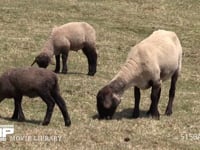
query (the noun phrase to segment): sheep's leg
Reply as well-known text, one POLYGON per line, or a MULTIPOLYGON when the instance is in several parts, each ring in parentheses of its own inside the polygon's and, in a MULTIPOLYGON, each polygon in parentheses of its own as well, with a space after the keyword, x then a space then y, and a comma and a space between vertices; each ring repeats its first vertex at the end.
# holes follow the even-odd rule
POLYGON ((60 69, 60 55, 55 55, 56 63, 56 67, 54 72, 57 73, 59 73, 60 69))
POLYGON ((47 104, 47 108, 45 117, 43 122, 42 125, 48 125, 51 119, 53 111, 55 104, 54 100, 50 94, 48 93, 41 93, 40 96, 45 103, 47 104))
POLYGON ((82 49, 84 54, 85 54, 88 60, 88 75, 92 76, 96 73, 97 61, 97 56, 96 49, 88 46, 89 47, 85 47, 82 49))
POLYGON ((14 110, 12 117, 13 120, 17 120, 18 118, 18 104, 17 100, 14 100, 15 107, 14 110))
POLYGON ((65 126, 70 126, 71 125, 71 121, 69 116, 65 102, 58 92, 54 92, 52 95, 55 100, 55 101, 59 108, 62 113, 65 123, 65 126))
POLYGON ((153 118, 158 119, 159 119, 160 115, 158 109, 158 104, 160 96, 161 90, 161 85, 159 82, 158 84, 154 84, 152 85, 151 98, 151 105, 149 111, 148 110, 147 114, 151 114, 153 118))
POLYGON ((14 112, 12 118, 13 119, 20 121, 24 121, 25 119, 25 118, 21 105, 22 99, 22 95, 18 96, 14 98, 15 107, 14 112))
POLYGON ((64 53, 62 55, 62 62, 63 68, 62 69, 62 73, 66 74, 68 70, 67 65, 68 52, 64 53))
POLYGON ((178 77, 178 71, 176 71, 172 77, 171 80, 171 86, 169 92, 169 99, 167 107, 165 113, 165 115, 169 115, 168 116, 172 114, 172 110, 173 102, 175 96, 176 84, 178 77))
POLYGON ((140 89, 136 87, 134 87, 134 92, 135 104, 133 112, 133 118, 138 118, 139 116, 139 111, 140 97, 140 89))

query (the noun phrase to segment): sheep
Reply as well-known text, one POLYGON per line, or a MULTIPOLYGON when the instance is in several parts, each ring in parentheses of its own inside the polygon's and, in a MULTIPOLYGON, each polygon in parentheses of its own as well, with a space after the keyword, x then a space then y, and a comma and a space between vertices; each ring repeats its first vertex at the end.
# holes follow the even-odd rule
POLYGON ((176 84, 179 75, 181 71, 182 52, 182 48, 179 40, 175 32, 162 30, 158 30, 153 32, 150 36, 134 46, 129 53, 127 59, 125 63, 120 70, 111 81, 98 92, 97 97, 97 110, 99 114, 99 119, 112 119, 117 107, 121 101, 121 98, 125 90, 134 85, 134 91, 135 105, 133 111, 133 118, 139 118, 140 89, 144 90, 151 87, 151 104, 147 114, 152 116, 152 118, 159 119, 160 115, 158 109, 158 104, 160 96, 161 90, 161 84, 168 79, 171 78, 171 86, 169 92, 169 99, 167 107, 165 113, 168 116, 172 114, 172 107, 175 94, 176 84))
POLYGON ((65 126, 70 126, 71 123, 69 115, 66 106, 65 102, 61 96, 60 95, 58 81, 56 74, 54 72, 41 68, 27 67, 29 68, 17 68, 11 69, 7 71, 0 76, 0 102, 6 98, 14 98, 14 107, 15 105, 14 111, 12 117, 13 120, 24 121, 25 117, 21 106, 22 98, 23 96, 27 96, 31 98, 37 97, 37 96, 41 97, 44 102, 46 103, 47 107, 46 114, 43 122, 42 125, 48 125, 50 121, 53 111, 55 104, 56 103, 61 111, 64 118, 65 124, 65 126))
POLYGON ((60 68, 60 55, 62 55, 62 63, 63 67, 62 69, 62 73, 67 73, 68 70, 67 65, 68 54, 70 50, 77 51, 81 49, 86 56, 88 61, 88 75, 93 76, 96 72, 97 62, 96 41, 96 34, 94 29, 92 26, 85 22, 72 22, 56 27, 53 28, 49 38, 44 45, 42 52, 37 56, 32 64, 37 63, 39 67, 41 67, 46 68, 51 62, 52 64, 51 58, 52 60, 53 55, 55 55, 56 63, 55 72, 59 74, 60 68))

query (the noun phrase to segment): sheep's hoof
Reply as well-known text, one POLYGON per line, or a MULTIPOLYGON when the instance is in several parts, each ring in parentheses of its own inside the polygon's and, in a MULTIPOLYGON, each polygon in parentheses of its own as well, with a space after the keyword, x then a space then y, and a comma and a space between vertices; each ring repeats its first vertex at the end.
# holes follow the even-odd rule
POLYGON ((68 128, 71 124, 71 120, 68 120, 65 122, 65 126, 68 126, 68 128))
POLYGON ((63 69, 62 74, 67 74, 67 72, 68 71, 64 70, 63 69))
POLYGON ((59 73, 59 70, 56 70, 53 72, 58 73, 59 73))
POLYGON ((160 115, 159 112, 155 112, 152 114, 152 118, 156 120, 159 120, 160 119, 160 115))
POLYGON ((18 118, 18 121, 21 122, 25 121, 25 118, 18 118))
POLYGON ((172 110, 168 110, 168 109, 165 111, 165 115, 170 116, 172 114, 172 110))
POLYGON ((133 115, 132 114, 133 118, 138 118, 139 116, 139 110, 135 110, 134 108, 133 115))
POLYGON ((42 123, 43 126, 47 126, 49 123, 50 122, 46 122, 46 121, 42 123))
POLYGON ((148 110, 146 113, 147 116, 150 116, 151 112, 151 110, 148 110))
POLYGON ((86 75, 93 76, 94 76, 96 72, 88 72, 88 74, 86 75))
POLYGON ((151 110, 147 111, 146 115, 149 116, 151 115, 153 119, 158 120, 160 119, 160 115, 159 112, 154 112, 150 109, 151 110))
POLYGON ((152 116, 153 119, 158 120, 160 119, 160 116, 152 116))
POLYGON ((17 120, 18 118, 18 117, 13 115, 11 118, 13 120, 17 120))

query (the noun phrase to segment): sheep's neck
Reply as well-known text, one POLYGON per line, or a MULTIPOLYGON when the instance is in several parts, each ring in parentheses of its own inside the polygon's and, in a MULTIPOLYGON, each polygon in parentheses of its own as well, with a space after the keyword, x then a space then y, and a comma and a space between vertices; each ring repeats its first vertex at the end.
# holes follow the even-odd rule
POLYGON ((53 43, 51 38, 49 38, 44 45, 43 50, 44 53, 45 51, 46 55, 47 53, 49 57, 52 58, 54 54, 54 52, 53 43))
POLYGON ((139 70, 141 69, 138 69, 138 64, 132 59, 130 59, 127 61, 126 62, 118 73, 113 79, 110 83, 111 84, 118 85, 116 86, 117 88, 116 92, 118 92, 120 96, 123 94, 126 89, 133 85, 134 85, 135 78, 136 80, 140 73, 139 70))
POLYGON ((112 89, 113 93, 115 93, 120 99, 123 94, 125 90, 126 86, 124 82, 124 81, 119 78, 115 78, 117 79, 113 80, 109 83, 109 87, 112 89))

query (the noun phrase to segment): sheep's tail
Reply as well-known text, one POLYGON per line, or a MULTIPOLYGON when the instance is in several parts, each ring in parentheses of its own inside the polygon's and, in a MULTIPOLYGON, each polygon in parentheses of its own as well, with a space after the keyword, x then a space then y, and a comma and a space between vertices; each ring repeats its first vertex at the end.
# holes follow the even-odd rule
POLYGON ((57 75, 55 75, 54 82, 55 80, 54 85, 52 91, 52 92, 56 91, 60 92, 60 88, 59 87, 57 75))
POLYGON ((179 62, 178 74, 181 75, 182 63, 182 52, 179 56, 179 57, 178 64, 179 62))
POLYGON ((177 51, 179 52, 178 65, 178 74, 181 75, 182 63, 182 48, 179 38, 178 40, 178 36, 176 39, 177 51))

